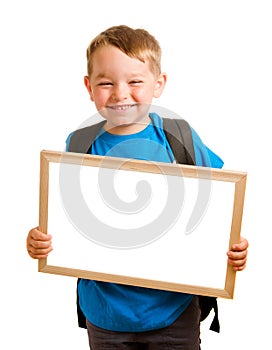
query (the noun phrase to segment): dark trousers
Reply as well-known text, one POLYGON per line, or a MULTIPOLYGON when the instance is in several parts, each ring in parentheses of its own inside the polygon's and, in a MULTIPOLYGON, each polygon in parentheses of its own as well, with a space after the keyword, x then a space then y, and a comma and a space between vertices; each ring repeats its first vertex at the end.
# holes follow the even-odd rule
POLYGON ((152 331, 140 332, 119 332, 109 331, 95 326, 87 321, 87 326, 90 350, 161 350, 200 350, 200 311, 198 297, 194 297, 191 303, 181 316, 171 325, 165 328, 152 331))

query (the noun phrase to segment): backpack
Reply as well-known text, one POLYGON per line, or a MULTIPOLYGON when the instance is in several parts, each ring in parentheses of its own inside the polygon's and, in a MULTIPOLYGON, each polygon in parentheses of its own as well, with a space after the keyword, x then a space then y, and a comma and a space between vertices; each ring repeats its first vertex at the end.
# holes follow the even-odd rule
MULTIPOLYGON (((191 130, 190 125, 183 119, 179 119, 163 118, 163 127, 165 134, 173 153, 177 163, 180 164, 195 165, 195 156, 191 130)), ((68 152, 84 153, 88 153, 96 137, 106 121, 101 121, 99 123, 76 130, 71 136, 68 148, 68 152)), ((220 326, 218 316, 218 306, 216 297, 199 296, 199 303, 201 311, 201 316, 200 321, 202 321, 208 317, 212 309, 214 310, 214 318, 211 324, 210 330, 220 333, 220 326)), ((86 319, 80 308, 78 300, 78 288, 77 291, 77 305, 78 325, 82 328, 86 328, 86 319)), ((78 279, 77 284, 78 285, 80 279, 78 279)))

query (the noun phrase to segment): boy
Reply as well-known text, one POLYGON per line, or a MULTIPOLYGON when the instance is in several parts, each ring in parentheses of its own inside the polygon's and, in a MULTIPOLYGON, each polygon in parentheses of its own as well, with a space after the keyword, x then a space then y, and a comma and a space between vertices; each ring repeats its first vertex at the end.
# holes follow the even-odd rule
MULTIPOLYGON (((161 117, 154 113, 150 115, 149 108, 153 99, 161 97, 166 81, 166 74, 160 71, 161 49, 156 39, 143 29, 133 29, 126 26, 116 26, 108 29, 100 34, 92 41, 87 50, 88 76, 84 76, 84 84, 100 115, 107 121, 87 153, 120 157, 144 159, 153 161, 174 162, 174 157, 163 130, 161 117)), ((79 305, 86 319, 90 349, 96 350, 105 349, 145 349, 152 350, 167 349, 200 350, 200 313, 198 297, 182 293, 177 293, 80 279, 78 285, 79 305)), ((51 235, 45 235, 36 228, 30 231, 27 238, 27 250, 32 258, 46 257, 52 250, 51 235)), ((196 133, 192 129, 196 165, 221 168, 223 164, 222 160, 204 145, 196 133)), ((248 244, 247 240, 242 238, 228 253, 228 261, 236 271, 245 269, 248 244)), ((67 151, 71 139, 72 133, 67 140, 67 151)))

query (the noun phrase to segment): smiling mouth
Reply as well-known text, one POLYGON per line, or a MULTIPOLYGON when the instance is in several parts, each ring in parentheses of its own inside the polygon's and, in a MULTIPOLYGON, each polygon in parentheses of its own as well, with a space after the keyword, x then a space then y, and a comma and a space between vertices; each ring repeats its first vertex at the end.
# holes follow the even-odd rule
POLYGON ((116 111, 125 111, 130 109, 136 106, 136 104, 122 104, 124 105, 120 105, 108 106, 108 108, 116 111))

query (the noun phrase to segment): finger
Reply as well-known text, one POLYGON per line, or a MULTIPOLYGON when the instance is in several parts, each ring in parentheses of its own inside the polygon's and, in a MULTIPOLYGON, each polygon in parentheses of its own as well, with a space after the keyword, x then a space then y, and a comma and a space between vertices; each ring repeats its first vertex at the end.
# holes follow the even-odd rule
POLYGON ((247 250, 243 250, 241 251, 229 251, 227 254, 227 256, 230 258, 228 259, 235 260, 239 260, 246 259, 248 253, 247 250))
POLYGON ((241 271, 245 269, 246 267, 246 263, 242 264, 238 266, 232 265, 233 270, 236 271, 241 271))
POLYGON ((31 247, 35 248, 36 249, 48 249, 51 245, 52 244, 51 239, 49 240, 43 241, 45 240, 38 240, 30 239, 29 242, 28 246, 31 247))
POLYGON ((232 250, 236 251, 240 251, 245 250, 248 248, 249 244, 247 240, 245 238, 241 237, 240 239, 240 243, 236 243, 232 245, 232 250))
POLYGON ((228 263, 235 269, 233 270, 239 271, 243 270, 246 266, 247 259, 246 258, 244 259, 237 260, 229 259, 228 258, 228 263))
POLYGON ((48 257, 49 253, 54 249, 51 246, 45 249, 37 249, 33 247, 29 247, 27 251, 31 258, 32 257, 34 259, 39 259, 48 257))
POLYGON ((233 267, 234 270, 237 271, 241 271, 245 269, 246 268, 246 264, 239 266, 238 267, 234 266, 233 267))
POLYGON ((42 232, 37 228, 33 229, 29 232, 30 239, 37 241, 47 241, 51 240, 52 236, 48 234, 42 232))

